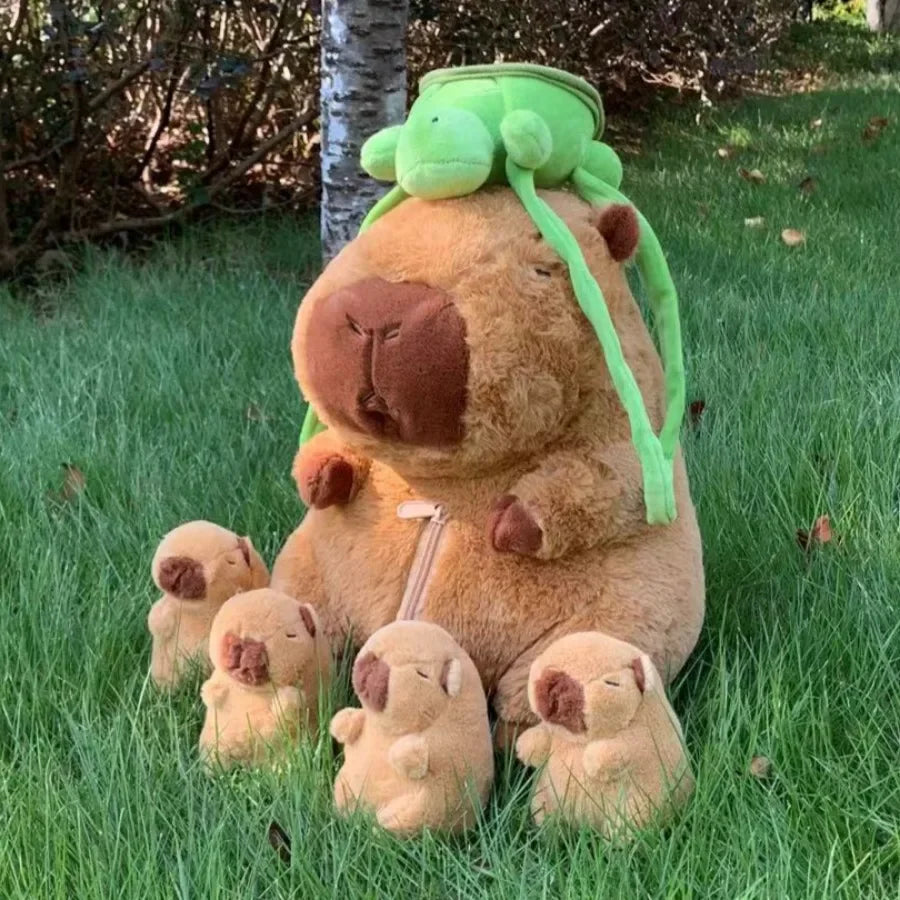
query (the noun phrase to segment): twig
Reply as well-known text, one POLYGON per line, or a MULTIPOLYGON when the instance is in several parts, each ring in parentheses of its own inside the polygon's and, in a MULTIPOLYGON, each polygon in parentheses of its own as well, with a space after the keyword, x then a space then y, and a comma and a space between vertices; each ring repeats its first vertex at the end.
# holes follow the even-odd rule
POLYGON ((146 60, 128 70, 118 79, 110 84, 102 91, 90 100, 87 106, 88 111, 92 112, 104 106, 112 96, 120 92, 129 85, 139 76, 149 68, 150 61, 146 60))
POLYGON ((150 230, 179 222, 211 203, 212 199, 263 159, 270 152, 293 135, 296 131, 313 120, 318 113, 316 107, 305 111, 272 137, 210 188, 205 199, 159 216, 140 218, 127 218, 108 222, 78 230, 60 234, 61 239, 69 242, 101 237, 119 232, 150 230))

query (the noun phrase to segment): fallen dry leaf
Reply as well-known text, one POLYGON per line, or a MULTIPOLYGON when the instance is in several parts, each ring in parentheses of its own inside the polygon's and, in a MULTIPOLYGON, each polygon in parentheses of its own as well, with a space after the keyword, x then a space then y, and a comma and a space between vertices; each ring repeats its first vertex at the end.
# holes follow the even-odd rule
POLYGON ((76 498, 84 489, 86 485, 86 480, 82 471, 76 466, 70 463, 63 463, 62 467, 64 474, 62 488, 58 496, 61 501, 66 502, 70 502, 76 498))
POLYGON ((738 173, 743 179, 755 184, 763 184, 767 181, 765 175, 758 169, 746 170, 748 169, 742 167, 738 169, 738 173))
POLYGON ((744 225, 749 228, 760 228, 764 227, 765 223, 765 219, 761 216, 757 216, 753 217, 749 217, 744 219, 744 225))
POLYGON ((749 766, 749 772, 751 776, 761 780, 767 778, 771 772, 771 761, 765 756, 759 755, 753 757, 749 766))
POLYGON ((706 402, 700 398, 691 402, 688 409, 690 425, 696 429, 699 425, 706 408, 706 402))
POLYGON ((808 196, 815 192, 817 190, 818 184, 815 178, 811 176, 808 176, 802 180, 798 186, 800 192, 808 196))
POLYGON ((823 124, 823 119, 821 117, 810 120, 809 125, 810 130, 817 130, 821 128, 823 124))
POLYGON ((272 821, 267 830, 267 838, 269 843, 279 857, 282 863, 286 865, 290 865, 291 859, 291 845, 290 838, 281 826, 277 822, 272 821))
POLYGON ((881 116, 875 116, 870 118, 865 128, 862 133, 862 137, 863 141, 872 141, 877 139, 889 124, 889 119, 881 116))
POLYGON ((268 420, 268 418, 256 404, 252 403, 248 405, 245 413, 247 420, 257 422, 264 422, 268 420))
POLYGON ((730 159, 736 156, 741 152, 741 148, 731 145, 726 145, 718 148, 716 151, 717 156, 721 159, 730 159))
POLYGON ((800 230, 791 228, 786 228, 781 233, 781 239, 788 247, 795 247, 804 244, 806 240, 806 233, 800 230))
POLYGON ((807 550, 811 549, 817 545, 830 543, 832 540, 832 532, 828 515, 822 515, 816 519, 810 532, 799 528, 796 534, 798 543, 802 550, 807 550))

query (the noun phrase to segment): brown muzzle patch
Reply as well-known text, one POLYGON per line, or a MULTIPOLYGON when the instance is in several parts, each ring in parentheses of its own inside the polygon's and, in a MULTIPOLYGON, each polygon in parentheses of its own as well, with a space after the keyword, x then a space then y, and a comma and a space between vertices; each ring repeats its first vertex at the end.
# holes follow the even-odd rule
POLYGON ((246 638, 242 638, 230 632, 223 637, 223 657, 226 668, 230 675, 243 684, 250 686, 260 686, 269 680, 267 653, 265 643, 246 638))
POLYGON ((311 387, 325 413, 344 426, 388 440, 423 446, 451 446, 463 438, 463 416, 466 406, 469 361, 465 324, 448 292, 424 284, 409 282, 392 283, 373 276, 338 290, 318 302, 310 318, 305 345, 307 371, 311 387))
POLYGON ((184 600, 195 600, 204 599, 206 592, 206 581, 201 563, 192 557, 166 557, 161 561, 158 575, 160 588, 164 591, 184 600))
POLYGON ((388 664, 378 658, 372 653, 367 653, 357 659, 353 669, 352 682, 354 690, 362 703, 377 712, 383 711, 387 703, 390 668, 388 664))
POLYGON ((564 672, 549 670, 542 674, 535 685, 535 696, 539 714, 545 721, 559 725, 573 732, 583 732, 586 728, 584 720, 584 693, 581 685, 564 672))

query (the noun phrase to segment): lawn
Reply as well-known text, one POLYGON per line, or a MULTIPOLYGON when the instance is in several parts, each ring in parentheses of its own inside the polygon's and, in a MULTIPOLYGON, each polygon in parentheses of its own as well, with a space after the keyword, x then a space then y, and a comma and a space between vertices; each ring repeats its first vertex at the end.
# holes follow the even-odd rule
MULTIPOLYGON (((690 400, 705 401, 705 412, 683 437, 705 546, 709 612, 701 643, 673 690, 698 777, 698 791, 687 813, 666 833, 651 833, 627 851, 609 851, 589 832, 534 829, 527 815, 528 774, 502 758, 494 794, 481 827, 462 839, 426 837, 403 844, 332 814, 329 790, 336 762, 329 738, 301 746, 291 772, 208 778, 198 768, 195 743, 202 717, 198 679, 173 698, 160 697, 147 682, 150 556, 161 534, 184 519, 209 518, 251 535, 269 563, 303 512, 288 473, 303 415, 287 348, 297 301, 317 271, 315 223, 274 220, 194 230, 138 259, 110 250, 92 252, 80 274, 12 294, 0 288, 0 746, 0 898, 536 897, 898 897, 900 887, 900 318, 900 79, 896 73, 847 73, 817 92, 753 99, 706 113, 698 125, 688 113, 669 115, 649 132, 640 154, 626 156, 626 190, 655 225, 681 291, 690 400), (273 818, 292 835, 292 863, 285 867, 265 839, 273 818), (828 514, 833 540, 801 550, 796 535, 828 514), (861 139, 868 122, 883 115, 891 120, 878 137, 861 139), (789 248, 780 237, 785 227, 804 231, 806 243, 789 248), (749 773, 755 755, 769 759, 768 778, 749 773), (739 176, 738 167, 763 173, 762 185, 739 176)), ((328 703, 335 709, 349 698, 345 672, 328 703)))

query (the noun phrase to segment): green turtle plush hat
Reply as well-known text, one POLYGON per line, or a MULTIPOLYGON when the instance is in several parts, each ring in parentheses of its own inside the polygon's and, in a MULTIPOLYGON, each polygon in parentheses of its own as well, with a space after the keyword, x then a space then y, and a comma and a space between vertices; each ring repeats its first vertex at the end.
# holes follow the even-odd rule
MULTIPOLYGON (((543 237, 567 264, 576 299, 597 334, 615 388, 628 416, 633 442, 642 466, 645 504, 649 524, 667 524, 676 518, 673 465, 684 409, 685 389, 677 295, 660 245, 647 220, 638 212, 641 234, 635 257, 657 325, 666 384, 666 416, 660 435, 654 433, 635 378, 626 361, 601 291, 568 227, 536 193, 536 188, 556 188, 570 184, 580 197, 592 203, 631 202, 617 190, 622 180, 622 165, 612 148, 598 140, 605 124, 600 96, 586 81, 563 71, 531 64, 491 64, 436 70, 421 78, 420 92, 404 124, 383 129, 368 139, 362 148, 361 165, 373 178, 396 183, 365 217, 360 231, 410 196, 433 200, 464 196, 487 184, 508 184, 515 192, 543 237)), ((322 427, 310 406, 301 435, 301 444, 322 427)))

